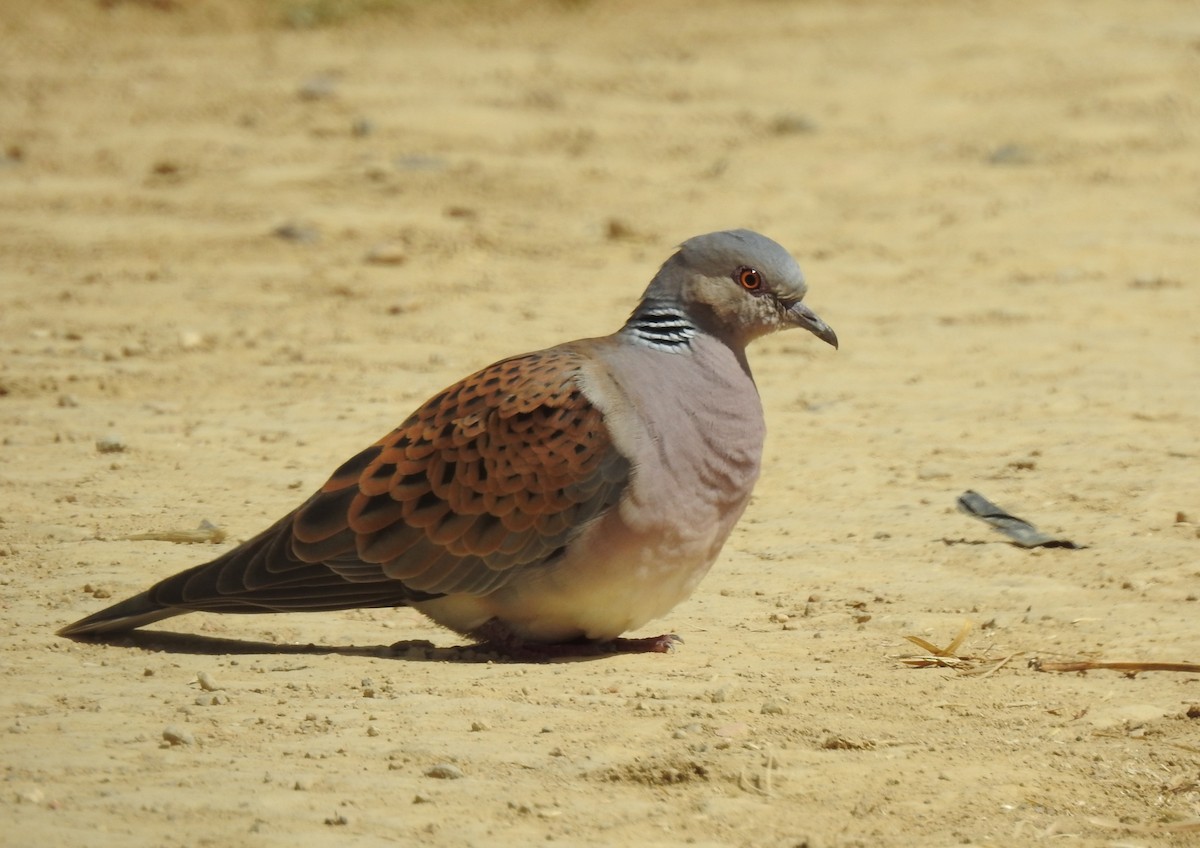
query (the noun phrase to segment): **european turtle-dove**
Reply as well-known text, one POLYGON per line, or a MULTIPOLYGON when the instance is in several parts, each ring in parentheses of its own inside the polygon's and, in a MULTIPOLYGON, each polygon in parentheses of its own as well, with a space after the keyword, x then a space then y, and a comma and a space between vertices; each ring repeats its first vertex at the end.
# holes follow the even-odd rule
POLYGON ((747 343, 773 331, 800 326, 836 348, 834 331, 802 302, 807 287, 797 263, 778 243, 752 231, 734 230, 693 237, 663 264, 624 326, 611 336, 576 341, 502 360, 436 394, 389 434, 343 464, 313 496, 263 532, 213 560, 163 580, 145 591, 59 630, 70 637, 116 633, 187 612, 259 613, 411 606, 452 630, 512 652, 668 651, 678 637, 617 638, 663 615, 691 594, 711 566, 748 502, 759 471, 765 429, 760 401, 745 354, 747 343))

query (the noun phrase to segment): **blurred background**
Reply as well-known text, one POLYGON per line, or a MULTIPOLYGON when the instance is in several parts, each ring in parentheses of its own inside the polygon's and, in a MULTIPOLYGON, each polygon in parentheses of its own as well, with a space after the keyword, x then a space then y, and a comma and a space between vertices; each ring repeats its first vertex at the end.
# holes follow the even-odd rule
MULTIPOLYGON (((211 793, 206 808, 184 809, 155 747, 123 742, 125 716, 175 722, 174 655, 143 681, 144 653, 67 645, 52 629, 213 552, 124 537, 209 520, 244 539, 295 505, 337 465, 448 383, 505 355, 617 329, 673 246, 700 231, 757 228, 794 251, 810 281, 809 303, 839 332, 840 351, 785 333, 750 351, 771 432, 756 501, 707 583, 663 625, 688 635, 687 650, 664 665, 606 665, 613 687, 588 696, 595 681, 579 666, 484 675, 473 667, 380 669, 372 658, 344 657, 308 679, 306 694, 268 689, 280 712, 337 711, 344 675, 420 679, 430 696, 481 699, 444 714, 423 700, 389 715, 401 760, 464 751, 463 716, 517 703, 534 738, 554 705, 561 753, 526 771, 505 760, 529 740, 496 732, 480 761, 563 819, 531 813, 519 833, 589 844, 649 844, 639 824, 664 816, 663 844, 1019 844, 1032 834, 1113 836, 1086 816, 1174 822, 1199 816, 1192 690, 1176 680, 1031 679, 1014 664, 972 689, 895 667, 890 655, 910 632, 945 642, 966 616, 983 629, 975 649, 1143 659, 1195 660, 1200 459, 1200 13, 1192 0, 795 0, 444 0, 0 0, 0 581, 6 586, 5 705, 34 735, 9 738, 11 778, 88 815, 58 815, 42 800, 14 806, 44 840, 135 822, 169 845, 172 825, 133 797, 106 801, 97 775, 161 788, 156 805, 224 844, 238 844, 257 815, 290 840, 332 838, 320 820, 352 787, 377 812, 406 772, 363 773, 340 757, 312 793, 274 798, 293 818, 238 812, 291 743, 258 735, 253 698, 228 707, 221 730, 190 716, 211 746, 188 779, 211 793), (968 487, 1087 549, 1030 553, 1003 544, 953 509, 968 487), (612 822, 565 768, 592 756, 618 764, 600 780, 613 799, 612 822), (745 789, 760 752, 792 745, 774 796, 745 789), (650 807, 645 788, 700 768, 712 775, 650 807), (45 699, 84 680, 104 714, 45 699), (736 670, 740 695, 707 698, 736 670), (1131 742, 1128 718, 1160 722, 1131 742), (235 753, 254 779, 223 776, 235 753), (667 772, 624 762, 647 751, 667 772), (788 706, 763 720, 764 700, 788 706)), ((204 623, 205 632, 281 644, 371 642, 378 627, 456 645, 454 637, 396 613, 204 623)), ((356 831, 368 845, 393 833, 460 844, 519 814, 479 786, 356 831)), ((357 717, 329 745, 358 752, 357 717)))

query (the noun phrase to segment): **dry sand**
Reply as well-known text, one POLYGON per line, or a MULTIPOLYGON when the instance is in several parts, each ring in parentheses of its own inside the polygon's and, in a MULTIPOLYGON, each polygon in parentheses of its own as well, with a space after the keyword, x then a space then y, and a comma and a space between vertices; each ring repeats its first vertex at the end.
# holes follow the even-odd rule
POLYGON ((1187 846, 1200 840, 1200 673, 1037 672, 1030 660, 1200 662, 1200 16, 1189 2, 452 2, 61 2, 0 4, 0 755, 3 846, 838 846, 1187 846), (408 610, 266 617, 184 617, 106 646, 57 639, 54 629, 256 533, 443 385, 503 355, 616 329, 671 246, 694 233, 738 225, 760 229, 792 248, 810 277, 810 302, 840 333, 838 353, 799 332, 766 339, 751 350, 770 429, 764 474, 749 512, 698 594, 654 626, 687 639, 678 653, 538 665, 487 661, 408 610), (953 508, 968 487, 1087 548, 1020 550, 953 508), (957 667, 912 667, 910 634, 943 647, 971 622, 957 667), (216 546, 129 539, 129 535, 190 530, 206 519, 230 534, 216 546))

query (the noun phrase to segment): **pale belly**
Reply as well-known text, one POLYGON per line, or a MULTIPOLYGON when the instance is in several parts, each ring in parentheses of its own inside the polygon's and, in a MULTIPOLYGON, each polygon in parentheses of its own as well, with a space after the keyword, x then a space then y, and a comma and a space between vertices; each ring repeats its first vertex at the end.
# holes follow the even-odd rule
POLYGON ((453 595, 413 605, 420 611, 446 627, 469 635, 494 618, 520 639, 539 642, 560 642, 580 638, 609 640, 663 616, 692 593, 709 570, 745 505, 743 500, 714 520, 699 519, 694 525, 649 533, 631 532, 616 510, 588 529, 572 544, 570 553, 552 569, 530 570, 515 576, 506 586, 485 596, 453 595))

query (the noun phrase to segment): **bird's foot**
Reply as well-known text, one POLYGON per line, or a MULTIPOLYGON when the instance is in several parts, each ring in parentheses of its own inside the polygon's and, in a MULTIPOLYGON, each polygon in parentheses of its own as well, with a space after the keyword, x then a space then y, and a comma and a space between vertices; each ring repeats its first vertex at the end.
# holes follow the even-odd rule
POLYGON ((522 639, 500 622, 493 619, 474 632, 481 648, 490 649, 511 659, 531 662, 578 657, 592 657, 619 654, 646 653, 671 653, 683 642, 682 638, 674 634, 637 638, 616 638, 602 641, 582 639, 567 642, 551 643, 530 642, 522 639))
POLYGON ((676 634, 664 634, 659 636, 638 638, 618 638, 607 642, 595 643, 600 646, 607 646, 608 651, 615 653, 673 653, 679 645, 683 644, 684 640, 676 634))

